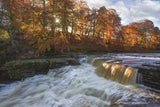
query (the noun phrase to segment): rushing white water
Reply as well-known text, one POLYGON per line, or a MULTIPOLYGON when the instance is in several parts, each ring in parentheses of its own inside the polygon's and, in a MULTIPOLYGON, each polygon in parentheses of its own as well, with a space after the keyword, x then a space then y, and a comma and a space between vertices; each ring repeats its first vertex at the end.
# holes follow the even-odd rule
POLYGON ((96 68, 90 64, 86 63, 82 63, 82 65, 76 66, 67 66, 59 69, 55 72, 54 70, 50 70, 50 72, 46 75, 38 75, 31 78, 27 78, 26 80, 19 82, 14 83, 7 86, 0 90, 0 107, 106 107, 116 102, 128 102, 131 104, 147 104, 147 98, 159 97, 148 93, 144 90, 143 89, 128 85, 123 85, 117 82, 112 81, 96 75, 95 70, 96 68))

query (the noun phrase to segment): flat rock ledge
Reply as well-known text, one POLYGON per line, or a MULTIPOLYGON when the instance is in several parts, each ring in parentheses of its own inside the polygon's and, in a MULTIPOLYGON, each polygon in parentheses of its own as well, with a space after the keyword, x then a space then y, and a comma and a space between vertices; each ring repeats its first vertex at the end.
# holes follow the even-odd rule
POLYGON ((50 70, 48 69, 53 69, 58 68, 69 65, 77 65, 81 64, 75 59, 77 58, 55 58, 51 59, 37 59, 21 60, 17 60, 8 62, 1 67, 0 70, 0 82, 2 81, 15 80, 19 80, 29 77, 31 77, 38 74, 45 74, 50 70))

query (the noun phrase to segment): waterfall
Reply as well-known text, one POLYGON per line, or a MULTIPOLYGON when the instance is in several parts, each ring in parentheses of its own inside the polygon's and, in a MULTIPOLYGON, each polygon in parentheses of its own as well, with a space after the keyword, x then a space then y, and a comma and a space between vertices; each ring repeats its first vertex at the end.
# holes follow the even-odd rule
POLYGON ((93 63, 93 65, 97 67, 96 72, 96 74, 105 78, 110 79, 114 81, 116 81, 123 84, 136 84, 136 81, 138 69, 130 67, 123 66, 123 65, 108 63, 107 64, 104 60, 98 59, 99 60, 95 60, 93 63))
POLYGON ((126 85, 126 84, 133 83, 135 74, 137 71, 136 69, 129 67, 122 66, 117 64, 111 64, 107 63, 103 60, 96 62, 91 58, 88 60, 86 56, 81 62, 81 65, 71 66, 66 66, 59 69, 51 69, 47 75, 39 75, 25 79, 26 80, 16 82, 8 85, 0 90, 0 107, 109 107, 113 104, 117 103, 126 104, 144 104, 152 103, 157 103, 158 96, 155 95, 146 91, 141 88, 131 85, 126 85), (106 78, 112 79, 110 80, 104 78, 106 78), (119 84, 123 82, 124 84, 119 84))

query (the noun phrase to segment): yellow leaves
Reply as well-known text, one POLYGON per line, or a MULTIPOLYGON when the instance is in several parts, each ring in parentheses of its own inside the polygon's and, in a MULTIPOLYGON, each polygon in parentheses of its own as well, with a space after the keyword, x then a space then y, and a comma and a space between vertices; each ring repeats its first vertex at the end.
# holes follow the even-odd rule
POLYGON ((150 42, 152 48, 156 48, 160 43, 160 40, 159 42, 160 38, 159 36, 159 39, 156 35, 152 35, 150 42))
POLYGON ((38 32, 36 32, 35 37, 36 37, 38 41, 37 42, 37 46, 38 50, 42 53, 45 53, 46 51, 50 51, 52 46, 53 46, 53 42, 51 42, 55 39, 52 37, 48 36, 48 32, 44 32, 40 31, 38 32))
POLYGON ((23 30, 27 29, 29 25, 24 23, 25 22, 22 22, 21 27, 22 31, 23 30))
POLYGON ((55 49, 55 51, 63 51, 65 49, 69 49, 70 45, 69 41, 68 40, 65 36, 61 35, 62 36, 58 35, 54 37, 52 36, 51 35, 49 31, 42 31, 38 30, 37 32, 36 30, 32 32, 32 35, 28 35, 26 38, 33 47, 38 49, 41 53, 45 53, 46 51, 50 51, 51 49, 55 49))
POLYGON ((27 24, 23 22, 21 24, 21 28, 23 31, 32 32, 34 32, 32 31, 36 29, 33 29, 33 24, 27 24))
POLYGON ((0 29, 0 39, 9 39, 10 38, 7 31, 5 30, 0 29))
POLYGON ((142 40, 144 39, 142 37, 138 37, 138 43, 141 45, 143 45, 142 40))
POLYGON ((159 38, 157 35, 156 30, 154 30, 155 28, 154 27, 147 24, 149 22, 143 22, 141 23, 133 23, 129 25, 122 27, 120 30, 123 40, 123 44, 124 48, 128 47, 129 48, 133 49, 133 48, 137 50, 138 49, 156 49, 159 45, 160 36, 159 38))
POLYGON ((75 35, 75 39, 80 40, 81 40, 80 36, 79 35, 75 35))
POLYGON ((51 41, 53 38, 51 38, 44 41, 42 40, 38 41, 40 42, 38 48, 41 53, 45 53, 46 51, 50 51, 52 46, 52 45, 51 41), (51 39, 51 40, 50 40, 50 39, 51 39))
POLYGON ((58 50, 63 51, 65 49, 69 49, 70 48, 70 44, 67 38, 63 36, 57 36, 56 38, 55 36, 54 42, 54 46, 55 50, 58 50))
POLYGON ((28 31, 25 37, 25 39, 29 41, 29 43, 32 47, 36 48, 42 53, 47 52, 45 51, 50 51, 51 47, 51 45, 52 45, 50 41, 54 38, 53 37, 49 37, 47 32, 45 32, 38 30, 31 30, 33 31, 28 31))
MULTIPOLYGON (((97 49, 109 49, 113 50, 118 47, 120 51, 123 47, 129 49, 135 49, 141 46, 147 48, 154 47, 158 46, 160 39, 158 32, 156 33, 153 29, 152 23, 149 22, 145 24, 141 23, 136 23, 126 26, 121 27, 120 18, 117 13, 115 9, 107 9, 104 6, 98 9, 89 9, 85 1, 83 0, 47 0, 49 1, 43 0, 42 2, 38 0, 31 0, 31 4, 23 5, 24 2, 20 2, 16 5, 10 3, 10 0, 2 0, 6 5, 8 4, 12 5, 6 7, 10 8, 5 10, 10 17, 8 18, 11 23, 11 31, 13 26, 21 36, 23 32, 24 37, 32 47, 38 49, 41 53, 45 53, 46 51, 50 51, 51 49, 55 51, 62 51, 70 48, 72 43, 77 50, 79 48, 84 49, 89 48, 95 49, 97 46, 97 49), (147 34, 151 35, 151 38, 147 39, 147 34), (71 26, 72 31, 68 31, 71 26)), ((7 35, 7 33, 4 33, 0 35, 7 35)), ((24 0, 19 0, 22 1, 24 0)))

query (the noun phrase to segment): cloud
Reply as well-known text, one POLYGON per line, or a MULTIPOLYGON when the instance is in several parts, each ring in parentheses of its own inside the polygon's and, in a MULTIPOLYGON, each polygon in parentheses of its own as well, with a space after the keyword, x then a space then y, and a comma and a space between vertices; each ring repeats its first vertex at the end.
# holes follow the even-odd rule
POLYGON ((98 8, 102 6, 110 5, 110 2, 107 0, 86 0, 90 8, 94 8, 92 7, 98 8))
POLYGON ((141 1, 135 4, 138 4, 134 6, 133 5, 130 9, 130 13, 132 14, 132 21, 135 21, 144 19, 148 19, 154 22, 155 26, 158 26, 160 29, 160 1, 142 0, 144 1, 141 1))
POLYGON ((152 0, 86 0, 89 6, 89 7, 93 8, 91 7, 95 7, 97 8, 102 6, 106 6, 106 8, 112 8, 116 9, 122 20, 123 21, 121 21, 123 25, 124 25, 141 20, 148 19, 154 22, 154 25, 160 28, 160 1, 152 0))

